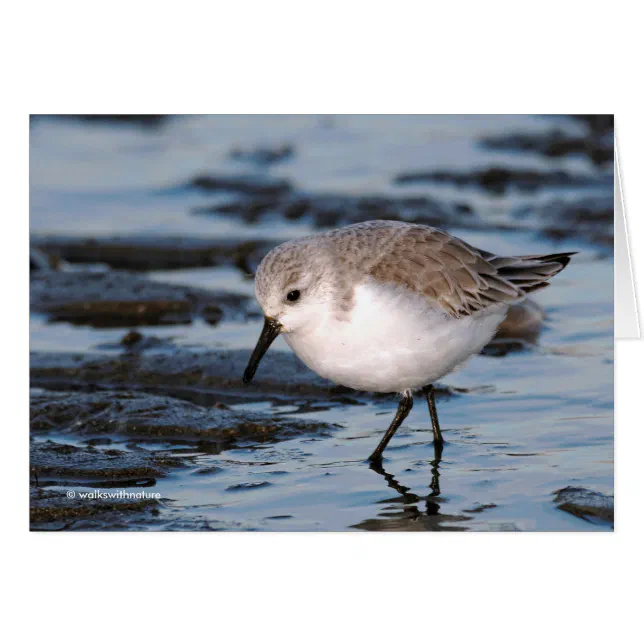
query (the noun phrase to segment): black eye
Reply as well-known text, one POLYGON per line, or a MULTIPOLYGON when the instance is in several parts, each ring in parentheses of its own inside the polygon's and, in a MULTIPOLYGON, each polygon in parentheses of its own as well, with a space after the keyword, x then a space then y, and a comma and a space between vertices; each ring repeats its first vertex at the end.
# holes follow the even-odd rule
POLYGON ((294 302, 298 300, 300 296, 300 291, 298 290, 293 290, 287 294, 287 300, 291 302, 294 302))

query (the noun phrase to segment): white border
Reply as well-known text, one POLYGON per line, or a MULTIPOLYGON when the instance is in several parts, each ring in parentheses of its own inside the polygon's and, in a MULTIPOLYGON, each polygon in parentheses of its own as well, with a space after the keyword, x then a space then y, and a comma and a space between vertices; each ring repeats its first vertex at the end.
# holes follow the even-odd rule
MULTIPOLYGON (((644 192, 639 181, 644 140, 638 65, 641 37, 635 4, 542 2, 528 5, 511 2, 461 3, 185 3, 177 4, 112 2, 109 6, 74 2, 13 4, 3 16, 4 114, 0 120, 3 167, 3 336, 6 348, 3 373, 3 397, 4 584, 7 591, 5 627, 32 639, 159 641, 204 637, 236 641, 344 641, 436 639, 447 641, 629 641, 638 631, 642 520, 640 477, 643 437, 640 408, 643 343, 629 343, 617 349, 617 533, 607 534, 209 535, 47 535, 26 533, 28 332, 27 213, 27 113, 32 112, 298 112, 617 113, 620 132, 620 155, 629 198, 631 249, 636 258, 644 243, 644 192)), ((644 263, 634 262, 640 277, 644 263)))

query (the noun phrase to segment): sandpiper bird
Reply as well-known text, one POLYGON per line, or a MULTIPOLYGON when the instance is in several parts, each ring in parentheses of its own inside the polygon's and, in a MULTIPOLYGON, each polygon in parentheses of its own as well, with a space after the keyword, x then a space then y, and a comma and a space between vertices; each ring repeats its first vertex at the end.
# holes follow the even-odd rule
POLYGON ((391 221, 370 221, 284 243, 269 252, 259 266, 255 281, 255 295, 265 315, 264 327, 242 379, 249 384, 264 353, 280 333, 303 362, 320 375, 342 385, 361 391, 401 393, 397 414, 369 460, 379 462, 387 445, 412 408, 414 391, 423 390, 427 397, 435 445, 443 442, 435 404, 433 383, 467 361, 491 340, 511 305, 523 299, 526 294, 547 286, 549 280, 568 264, 573 253, 504 257, 480 250, 445 232, 432 227, 391 221))

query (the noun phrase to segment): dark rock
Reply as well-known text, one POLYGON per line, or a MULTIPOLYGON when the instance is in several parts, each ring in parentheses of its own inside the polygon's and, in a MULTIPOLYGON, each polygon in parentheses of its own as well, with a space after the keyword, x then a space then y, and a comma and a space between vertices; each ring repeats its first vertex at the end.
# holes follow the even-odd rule
POLYGON ((266 166, 280 162, 290 158, 294 155, 295 150, 292 145, 284 144, 284 145, 273 147, 259 147, 252 149, 244 149, 236 148, 231 151, 230 156, 237 161, 252 163, 261 166, 266 166))
POLYGON ((223 316, 244 318, 251 300, 247 296, 221 291, 214 291, 160 283, 123 273, 113 272, 65 272, 39 273, 31 274, 30 285, 31 312, 47 313, 51 321, 67 321, 75 324, 108 327, 147 325, 188 324, 199 315, 210 323, 215 325, 223 316))
POLYGON ((554 501, 558 508, 585 520, 590 521, 599 521, 612 524, 614 523, 614 497, 605 495, 585 488, 571 486, 558 490, 554 493, 555 497, 554 501))
POLYGON ((192 403, 163 396, 157 396, 139 392, 105 391, 92 393, 43 391, 30 393, 30 423, 32 433, 55 432, 79 436, 112 435, 127 436, 139 439, 202 441, 215 443, 223 448, 239 443, 253 443, 280 440, 305 433, 325 433, 333 430, 333 426, 327 423, 310 421, 293 418, 281 418, 270 414, 215 408, 205 408, 192 403))
POLYGON ((143 235, 86 238, 69 236, 31 236, 32 246, 48 255, 61 258, 72 263, 101 263, 116 269, 139 270, 159 270, 208 266, 235 265, 241 267, 256 266, 263 255, 278 242, 267 240, 248 240, 229 238, 211 239, 183 237, 143 235))
POLYGON ((492 167, 486 169, 474 170, 466 172, 456 171, 448 171, 410 172, 397 175, 394 180, 396 184, 428 183, 449 183, 461 187, 478 187, 495 194, 501 195, 511 188, 523 192, 533 192, 546 187, 552 188, 587 187, 612 184, 612 177, 573 174, 563 170, 554 170, 550 171, 536 170, 512 169, 500 167, 492 167))

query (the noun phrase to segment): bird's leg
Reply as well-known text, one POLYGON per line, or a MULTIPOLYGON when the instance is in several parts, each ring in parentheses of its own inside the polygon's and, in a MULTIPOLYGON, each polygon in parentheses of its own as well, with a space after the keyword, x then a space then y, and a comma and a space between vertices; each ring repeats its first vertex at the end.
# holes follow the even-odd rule
POLYGON ((428 404, 434 437, 434 443, 442 445, 444 441, 442 435, 439 424, 435 401, 435 389, 433 385, 429 385, 425 390, 428 404))
POLYGON ((411 391, 405 391, 400 402, 395 416, 385 435, 375 450, 369 458, 370 461, 375 462, 380 461, 382 457, 382 453, 397 430, 409 413, 413 405, 413 397, 411 391))

